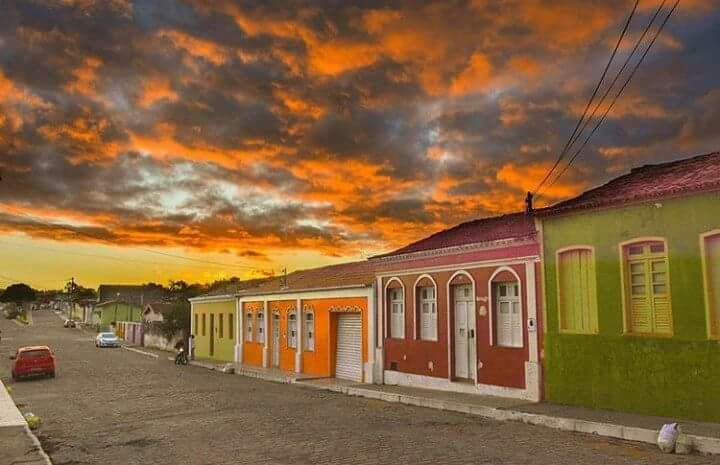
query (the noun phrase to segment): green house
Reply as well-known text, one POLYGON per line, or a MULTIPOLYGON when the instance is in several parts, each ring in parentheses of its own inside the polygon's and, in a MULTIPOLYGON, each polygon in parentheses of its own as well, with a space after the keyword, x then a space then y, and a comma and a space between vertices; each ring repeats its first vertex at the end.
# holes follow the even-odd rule
POLYGON ((544 342, 545 399, 553 402, 688 419, 720 421, 720 241, 720 152, 669 163, 644 166, 577 197, 537 212, 543 245, 546 332, 544 342))
POLYGON ((100 329, 108 330, 115 322, 122 321, 139 322, 143 321, 143 313, 146 304, 162 301, 165 296, 165 291, 161 286, 153 285, 112 285, 102 284, 97 289, 98 301, 94 308, 95 316, 94 320, 100 329))

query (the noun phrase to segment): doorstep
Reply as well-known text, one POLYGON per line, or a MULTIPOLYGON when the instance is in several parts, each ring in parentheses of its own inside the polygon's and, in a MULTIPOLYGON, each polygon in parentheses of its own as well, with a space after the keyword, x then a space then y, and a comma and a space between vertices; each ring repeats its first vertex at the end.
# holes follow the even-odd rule
POLYGON ((482 395, 476 395, 397 386, 360 384, 333 379, 300 381, 301 385, 345 394, 421 407, 458 412, 504 421, 510 420, 562 430, 578 432, 625 440, 655 444, 658 432, 663 424, 678 421, 683 434, 679 437, 679 442, 697 452, 708 454, 720 454, 720 424, 688 421, 680 421, 669 418, 648 416, 610 411, 553 404, 545 402, 531 403, 521 400, 482 395))

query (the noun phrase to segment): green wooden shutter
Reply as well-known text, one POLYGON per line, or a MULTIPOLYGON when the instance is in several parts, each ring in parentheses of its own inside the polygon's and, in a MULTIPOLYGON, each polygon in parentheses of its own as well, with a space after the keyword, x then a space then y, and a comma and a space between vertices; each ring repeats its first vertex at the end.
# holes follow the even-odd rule
POLYGON ((558 281, 561 330, 571 332, 592 333, 597 332, 597 307, 594 263, 591 250, 585 249, 576 249, 560 252, 558 259, 558 281))
POLYGON ((707 290, 710 325, 710 332, 712 337, 720 337, 720 234, 716 234, 705 239, 705 247, 706 273, 707 290))
POLYGON ((632 260, 628 262, 628 286, 630 297, 630 308, 629 323, 631 332, 636 333, 651 333, 653 328, 652 317, 652 303, 649 291, 648 272, 647 273, 648 263, 644 260, 632 260))

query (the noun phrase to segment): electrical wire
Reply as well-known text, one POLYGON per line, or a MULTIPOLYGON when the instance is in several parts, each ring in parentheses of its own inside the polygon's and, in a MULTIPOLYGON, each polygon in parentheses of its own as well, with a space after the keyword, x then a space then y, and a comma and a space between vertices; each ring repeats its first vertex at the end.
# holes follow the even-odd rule
MULTIPOLYGON (((625 36, 630 24, 639 4, 639 0, 636 0, 634 5, 626 21, 616 44, 598 82, 593 91, 580 118, 577 123, 572 133, 566 142, 560 154, 555 161, 553 165, 548 171, 545 176, 536 187, 533 192, 538 192, 547 181, 563 159, 574 142, 576 134, 579 136, 586 126, 585 124, 578 134, 578 130, 583 122, 591 105, 600 89, 610 67, 625 36)), ((611 89, 615 81, 613 82, 607 90, 611 89)))
POLYGON ((569 168, 585 147, 597 130, 602 124, 609 113, 614 106, 616 102, 632 79, 667 23, 679 4, 680 0, 676 0, 673 6, 666 16, 640 58, 632 70, 630 74, 614 97, 612 101, 605 111, 600 119, 591 131, 580 147, 571 158, 563 169, 548 186, 547 188, 552 187, 569 168))

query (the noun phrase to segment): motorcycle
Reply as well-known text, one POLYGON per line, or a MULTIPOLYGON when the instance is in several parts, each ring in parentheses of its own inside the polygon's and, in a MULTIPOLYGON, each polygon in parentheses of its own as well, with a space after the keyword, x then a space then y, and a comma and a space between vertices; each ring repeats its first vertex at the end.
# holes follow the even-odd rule
POLYGON ((183 348, 182 348, 178 350, 178 351, 175 358, 175 364, 178 365, 188 365, 188 360, 187 355, 184 350, 183 348))

